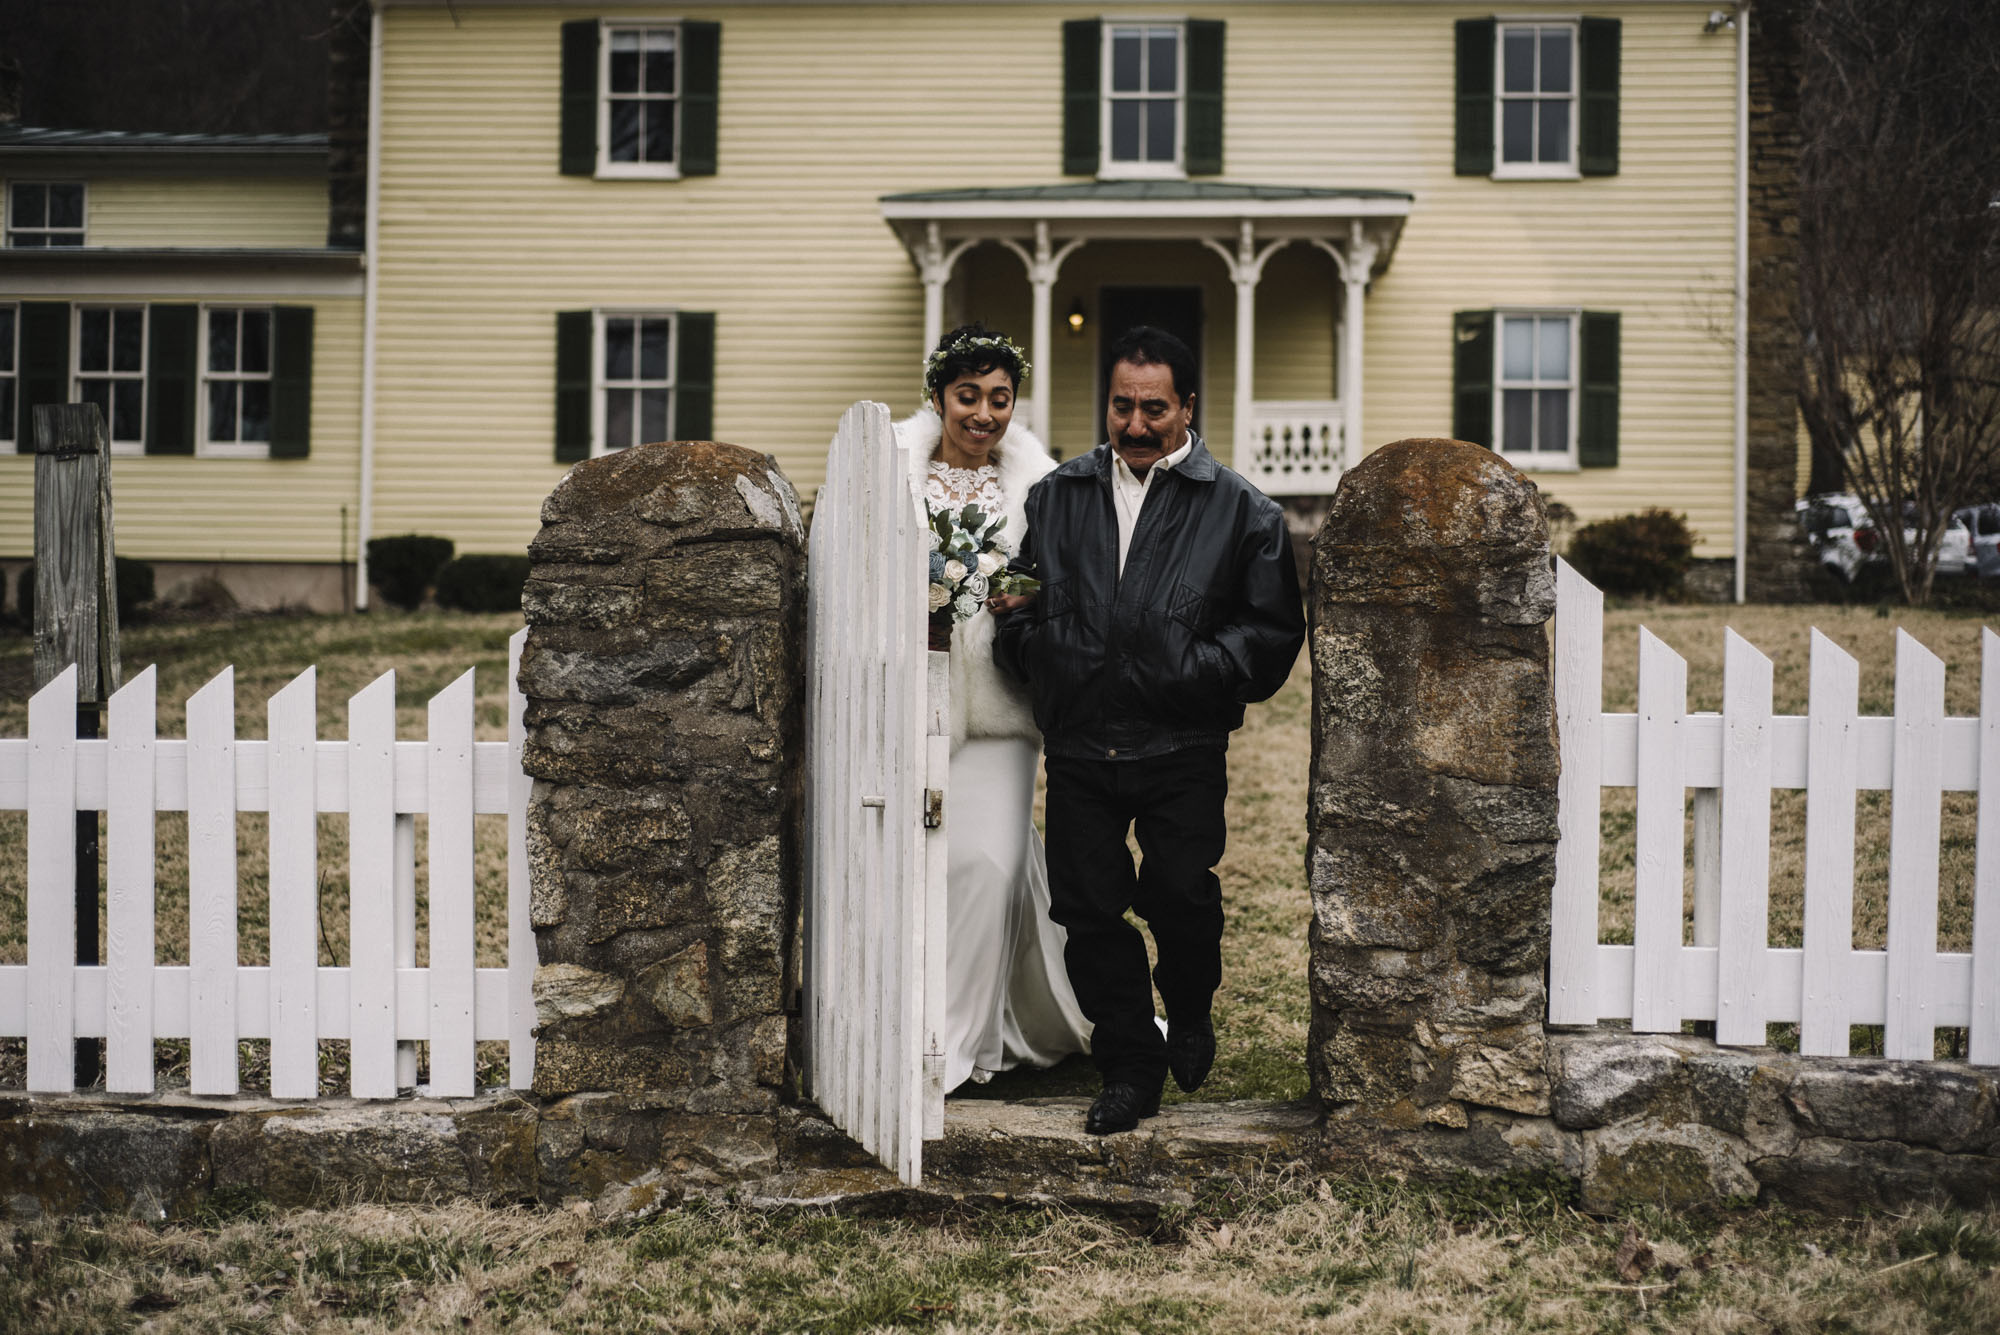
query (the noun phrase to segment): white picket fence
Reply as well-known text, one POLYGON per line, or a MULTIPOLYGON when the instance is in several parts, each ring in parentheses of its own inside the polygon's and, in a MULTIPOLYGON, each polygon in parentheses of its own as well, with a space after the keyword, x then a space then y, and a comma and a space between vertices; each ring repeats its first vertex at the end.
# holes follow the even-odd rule
POLYGON ((1686 662, 1647 630, 1641 629, 1636 714, 1602 712, 1602 595, 1566 563, 1558 562, 1554 676, 1561 749, 1560 834, 1552 909, 1549 1021, 1586 1027, 1616 1017, 1640 1032, 1680 1032, 1684 1020, 1712 1020, 1720 1044, 1762 1045, 1769 1022, 1796 1022, 1805 1055, 1846 1055, 1850 1025, 1882 1025, 1887 1058, 1931 1059, 1937 1027, 1967 1027, 1971 1062, 2000 1064, 2000 637, 1983 632, 1979 718, 1946 718, 1943 663, 1906 632, 1897 635, 1894 717, 1859 717, 1856 660, 1815 629, 1811 646, 1809 714, 1773 715, 1771 661, 1732 631, 1726 641, 1723 711, 1691 714, 1686 709, 1686 662), (1942 793, 1978 793, 1972 952, 1940 952, 1937 944, 1942 793), (1856 950, 1852 939, 1857 791, 1888 790, 1892 795, 1886 950, 1856 950), (1599 941, 1600 789, 1636 788, 1636 875, 1632 945, 1599 941), (1768 945, 1771 794, 1779 787, 1806 790, 1803 947, 1768 945), (1694 792, 1692 940, 1684 939, 1684 884, 1691 856, 1684 830, 1688 789, 1694 792))
POLYGON ((415 1041, 429 1042, 429 1093, 446 1097, 474 1094, 476 1041, 507 1041, 511 1087, 533 1083, 534 961, 525 837, 529 781, 521 769, 524 701, 515 684, 525 629, 510 640, 507 742, 474 741, 474 680, 470 670, 429 701, 428 740, 397 740, 395 673, 386 673, 349 700, 346 740, 318 737, 315 671, 309 668, 269 700, 267 740, 236 738, 233 669, 226 668, 187 700, 185 741, 156 737, 156 671, 149 666, 111 698, 106 739, 77 739, 73 667, 31 698, 27 739, 0 739, 0 809, 27 810, 27 964, 0 966, 0 1036, 26 1036, 28 1090, 54 1093, 72 1089, 75 1038, 105 1037, 107 1090, 138 1095, 154 1091, 155 1039, 189 1039, 189 1089, 198 1096, 239 1093, 238 1040, 269 1039, 272 1097, 306 1099, 317 1096, 319 1039, 349 1042, 352 1096, 389 1099, 416 1082, 415 1041), (507 967, 474 967, 474 814, 507 814, 507 967), (155 947, 155 812, 187 812, 188 963, 159 965, 155 947), (269 965, 239 964, 237 812, 269 812, 269 965), (105 811, 106 963, 75 964, 75 812, 105 811), (340 968, 319 964, 318 813, 348 814, 349 964, 340 968), (415 816, 428 816, 428 965, 416 968, 415 816))
POLYGON ((829 1118, 913 1186, 921 1179, 923 1140, 942 1136, 945 918, 945 844, 941 824, 949 754, 944 657, 926 651, 926 510, 912 483, 907 450, 896 445, 885 405, 862 401, 844 413, 830 447, 827 480, 816 497, 810 541, 807 667, 807 878, 804 964, 807 1086, 829 1118))

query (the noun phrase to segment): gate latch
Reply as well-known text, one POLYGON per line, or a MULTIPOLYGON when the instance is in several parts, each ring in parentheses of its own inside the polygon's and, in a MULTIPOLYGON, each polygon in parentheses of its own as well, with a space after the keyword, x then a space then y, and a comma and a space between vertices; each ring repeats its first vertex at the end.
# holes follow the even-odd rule
POLYGON ((944 795, 941 789, 927 788, 925 794, 924 825, 926 829, 941 829, 943 819, 944 795))

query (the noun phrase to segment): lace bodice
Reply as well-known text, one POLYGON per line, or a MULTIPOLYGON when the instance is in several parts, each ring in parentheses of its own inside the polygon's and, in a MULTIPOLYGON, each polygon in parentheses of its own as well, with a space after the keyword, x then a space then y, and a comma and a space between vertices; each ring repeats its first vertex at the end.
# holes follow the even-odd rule
POLYGON ((924 495, 927 505, 934 511, 960 508, 969 503, 977 506, 989 516, 1005 510, 1005 498, 1000 484, 998 466, 987 464, 971 469, 954 468, 940 459, 929 460, 924 483, 924 495))

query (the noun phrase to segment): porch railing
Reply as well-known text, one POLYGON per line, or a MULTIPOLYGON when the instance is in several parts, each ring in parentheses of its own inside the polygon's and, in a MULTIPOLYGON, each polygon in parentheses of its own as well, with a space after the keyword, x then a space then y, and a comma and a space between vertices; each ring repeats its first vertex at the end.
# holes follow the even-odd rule
POLYGON ((1263 401, 1250 405, 1250 430, 1238 450, 1235 469, 1269 495, 1313 495, 1333 493, 1344 468, 1344 414, 1339 401, 1263 401))

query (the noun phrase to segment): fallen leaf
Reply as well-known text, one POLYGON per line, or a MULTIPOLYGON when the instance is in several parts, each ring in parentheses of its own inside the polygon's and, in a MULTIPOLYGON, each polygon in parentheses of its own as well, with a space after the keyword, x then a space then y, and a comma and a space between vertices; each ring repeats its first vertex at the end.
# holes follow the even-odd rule
POLYGON ((1233 1244, 1233 1232, 1229 1224, 1223 1223, 1217 1230, 1215 1240, 1218 1249, 1227 1249, 1233 1244))
POLYGON ((572 1259, 561 1259, 552 1262, 544 1267, 545 1271, 555 1277, 566 1277, 573 1274, 578 1268, 578 1262, 572 1259))
POLYGON ((1635 1225, 1628 1223, 1624 1237, 1615 1258, 1615 1266, 1620 1277, 1629 1283, 1636 1282, 1650 1270, 1654 1261, 1654 1254, 1651 1246, 1640 1238, 1635 1225))

